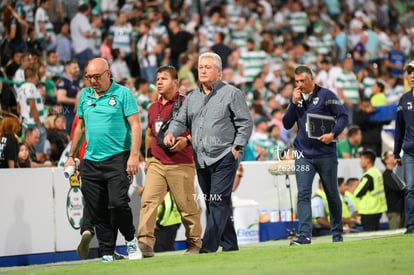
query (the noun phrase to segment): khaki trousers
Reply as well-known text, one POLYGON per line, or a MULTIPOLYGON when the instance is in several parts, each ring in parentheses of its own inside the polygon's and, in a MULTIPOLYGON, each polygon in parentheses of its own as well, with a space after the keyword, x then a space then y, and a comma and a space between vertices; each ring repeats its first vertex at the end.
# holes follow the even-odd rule
POLYGON ((185 164, 165 165, 155 158, 150 158, 148 162, 148 168, 141 200, 140 216, 138 230, 138 241, 144 243, 152 248, 155 244, 154 229, 156 221, 158 207, 163 200, 166 194, 168 189, 171 191, 178 209, 181 215, 182 222, 185 228, 188 247, 201 247, 201 234, 202 230, 200 218, 200 211, 195 199, 195 190, 194 185, 195 169, 193 164, 185 164))

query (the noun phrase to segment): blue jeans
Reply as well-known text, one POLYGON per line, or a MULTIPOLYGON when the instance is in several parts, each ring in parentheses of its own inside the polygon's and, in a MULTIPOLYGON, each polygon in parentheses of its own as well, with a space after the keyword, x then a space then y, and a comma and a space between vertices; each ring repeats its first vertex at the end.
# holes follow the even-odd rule
POLYGON ((354 121, 353 117, 358 108, 358 104, 356 103, 354 103, 352 108, 349 108, 347 104, 345 102, 343 105, 348 115, 348 125, 352 125, 353 123, 353 119, 354 121))
POLYGON ((149 66, 147 67, 141 67, 140 70, 141 77, 146 78, 150 83, 154 83, 155 81, 156 76, 157 68, 156 66, 149 66))
POLYGON ((404 179, 406 184, 405 195, 405 219, 406 217, 407 228, 414 228, 414 171, 414 157, 405 153, 404 152, 403 159, 404 175, 404 179))
POLYGON ((75 59, 77 60, 80 71, 80 75, 83 75, 84 71, 84 67, 87 61, 93 58, 93 53, 92 49, 89 48, 79 53, 75 54, 75 59))
POLYGON ((323 183, 323 187, 327 197, 329 207, 331 231, 334 236, 342 235, 342 206, 339 194, 337 180, 337 167, 338 163, 336 155, 331 157, 327 157, 310 159, 306 158, 299 158, 295 160, 295 173, 298 191, 297 211, 299 222, 299 235, 311 237, 312 227, 312 212, 311 207, 312 185, 315 174, 318 173, 323 183))

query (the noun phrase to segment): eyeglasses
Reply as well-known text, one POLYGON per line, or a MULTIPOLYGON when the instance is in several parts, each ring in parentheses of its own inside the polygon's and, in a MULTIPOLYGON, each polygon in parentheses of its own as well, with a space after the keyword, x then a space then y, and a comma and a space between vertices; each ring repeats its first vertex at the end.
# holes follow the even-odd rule
POLYGON ((406 70, 408 75, 412 74, 414 72, 414 68, 409 68, 406 70))
POLYGON ((108 70, 103 71, 101 74, 87 75, 85 73, 84 78, 89 81, 92 79, 93 79, 97 81, 99 81, 101 78, 108 70))

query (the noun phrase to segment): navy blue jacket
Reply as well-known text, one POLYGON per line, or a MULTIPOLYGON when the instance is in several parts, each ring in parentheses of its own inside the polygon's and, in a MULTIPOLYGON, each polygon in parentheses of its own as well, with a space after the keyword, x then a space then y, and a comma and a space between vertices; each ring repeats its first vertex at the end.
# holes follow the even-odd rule
POLYGON ((336 118, 336 124, 332 131, 336 138, 341 133, 348 123, 348 114, 338 98, 333 92, 325 88, 315 85, 315 88, 307 103, 303 98, 296 104, 290 103, 283 118, 283 124, 286 129, 292 128, 297 121, 298 131, 294 143, 294 149, 302 153, 305 158, 331 157, 336 155, 336 142, 332 142, 329 144, 325 144, 316 139, 310 138, 307 136, 306 129, 306 114, 311 113, 330 116, 336 118))
POLYGON ((395 131, 394 156, 396 158, 400 158, 400 152, 402 147, 405 153, 409 154, 410 156, 414 156, 414 97, 412 89, 411 91, 406 93, 400 98, 399 103, 397 110, 397 115, 395 131))

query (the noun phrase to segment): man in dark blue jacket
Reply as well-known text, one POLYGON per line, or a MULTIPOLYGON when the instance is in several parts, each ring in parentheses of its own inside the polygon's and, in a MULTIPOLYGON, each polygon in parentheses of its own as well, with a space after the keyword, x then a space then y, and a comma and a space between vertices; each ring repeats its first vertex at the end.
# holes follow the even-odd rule
POLYGON ((407 228, 406 234, 414 233, 414 157, 414 111, 413 107, 414 103, 414 93, 413 89, 414 85, 414 60, 404 67, 408 75, 407 78, 408 82, 411 87, 411 90, 403 95, 400 99, 397 111, 397 115, 395 131, 394 156, 396 162, 401 163, 400 153, 402 148, 404 151, 403 159, 402 161, 404 169, 404 179, 406 184, 405 193, 405 213, 407 228))
POLYGON ((298 130, 294 143, 295 173, 298 191, 298 201, 297 210, 299 221, 299 227, 298 238, 292 241, 291 245, 311 244, 312 220, 311 203, 312 183, 317 171, 322 181, 322 182, 328 201, 330 216, 331 230, 334 242, 342 241, 342 212, 341 201, 339 195, 337 181, 337 164, 336 145, 335 141, 337 137, 343 130, 347 124, 348 120, 348 116, 345 109, 335 94, 329 90, 321 87, 315 84, 311 68, 300 64, 295 70, 295 88, 292 95, 290 104, 283 119, 283 124, 286 129, 292 128, 296 121, 298 130), (306 124, 308 114, 314 114, 332 117, 337 121, 332 128, 326 127, 317 127, 322 133, 316 137, 311 133, 307 133, 306 124))

